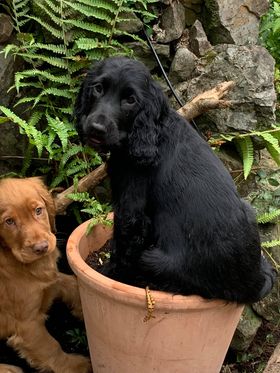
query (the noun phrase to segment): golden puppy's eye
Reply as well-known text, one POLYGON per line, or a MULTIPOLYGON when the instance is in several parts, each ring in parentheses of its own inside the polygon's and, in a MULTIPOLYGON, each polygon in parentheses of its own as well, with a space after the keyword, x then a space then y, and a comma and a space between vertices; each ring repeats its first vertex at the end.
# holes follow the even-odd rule
POLYGON ((41 215, 43 210, 42 207, 37 207, 35 210, 35 214, 37 215, 41 215))
POLYGON ((10 218, 6 218, 8 219, 5 219, 5 223, 10 226, 13 225, 15 225, 15 223, 14 219, 10 218))

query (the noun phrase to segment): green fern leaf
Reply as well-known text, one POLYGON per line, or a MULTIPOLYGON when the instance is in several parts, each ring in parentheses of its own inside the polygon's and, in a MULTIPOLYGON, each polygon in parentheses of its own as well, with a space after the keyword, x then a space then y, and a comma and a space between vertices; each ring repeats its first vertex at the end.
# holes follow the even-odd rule
POLYGON ((59 39, 63 40, 64 39, 64 35, 62 29, 58 28, 56 28, 52 26, 47 22, 46 22, 35 16, 28 16, 28 18, 33 20, 38 23, 49 32, 54 36, 59 39))
POLYGON ((280 154, 280 148, 279 144, 278 139, 273 136, 272 134, 268 133, 264 133, 260 132, 259 135, 267 142, 271 144, 276 151, 280 154))
POLYGON ((17 54, 18 56, 22 56, 25 59, 35 60, 39 60, 41 62, 45 62, 53 66, 57 67, 68 70, 68 63, 66 59, 59 58, 55 57, 48 57, 44 55, 40 54, 19 53, 17 53, 17 54))
POLYGON ((32 115, 31 116, 28 121, 28 124, 31 126, 36 126, 40 121, 43 115, 43 113, 38 111, 33 111, 32 115))
POLYGON ((64 123, 57 118, 53 118, 49 115, 47 113, 46 117, 49 125, 57 135, 61 142, 63 151, 65 152, 68 144, 69 134, 73 133, 73 127, 68 124, 67 126, 67 123, 64 123))
POLYGON ((254 160, 254 150, 252 141, 250 137, 246 137, 240 138, 236 137, 234 141, 240 154, 242 158, 243 164, 244 179, 246 180, 251 170, 254 160))
MULTIPOLYGON (((36 5, 39 7, 40 7, 44 14, 48 15, 50 18, 52 22, 53 22, 61 28, 63 28, 63 19, 62 21, 61 17, 58 17, 55 12, 51 11, 50 9, 45 6, 43 1, 37 1, 36 5)), ((45 22, 39 18, 41 22, 45 22)))
POLYGON ((64 167, 67 162, 68 162, 70 158, 78 154, 82 154, 84 150, 83 146, 79 145, 73 145, 64 153, 61 159, 60 166, 64 167))
POLYGON ((35 49, 48 50, 53 52, 54 53, 64 55, 66 54, 67 50, 66 46, 62 44, 58 45, 52 44, 34 43, 33 44, 29 46, 25 46, 26 51, 27 50, 31 49, 35 49))
POLYGON ((77 3, 66 1, 64 0, 64 3, 71 7, 75 10, 82 14, 87 16, 88 17, 93 17, 100 20, 103 20, 109 23, 110 24, 111 23, 113 19, 102 9, 103 10, 98 10, 97 8, 90 6, 88 6, 77 3))
POLYGON ((26 176, 26 172, 29 168, 30 167, 32 162, 32 158, 34 146, 33 144, 29 143, 28 146, 27 150, 24 153, 23 166, 22 164, 21 174, 22 176, 26 176))
POLYGON ((73 20, 64 20, 65 23, 68 23, 73 25, 78 28, 89 31, 93 33, 97 33, 108 37, 110 36, 110 31, 108 28, 97 25, 92 23, 80 21, 81 20, 77 20, 71 19, 73 20))
POLYGON ((257 222, 261 224, 265 224, 271 222, 280 216, 280 209, 277 209, 271 212, 265 213, 257 217, 257 222))
MULTIPOLYGON (((40 0, 40 2, 44 2, 53 12, 55 14, 60 14, 61 12, 61 2, 56 1, 52 0, 40 0), (57 4, 59 5, 54 5, 57 4)), ((36 4, 37 6, 37 1, 36 4)))
POLYGON ((77 0, 76 2, 80 4, 83 4, 89 6, 89 7, 100 8, 104 10, 107 10, 114 14, 116 14, 118 10, 118 6, 111 1, 99 0, 95 0, 93 4, 93 1, 91 0, 77 0))
POLYGON ((88 166, 85 161, 80 163, 73 166, 72 165, 66 168, 66 174, 68 177, 74 175, 74 174, 78 174, 82 172, 82 171, 84 172, 80 175, 83 176, 84 176, 87 170, 88 166))
POLYGON ((37 96, 33 97, 24 97, 20 99, 15 103, 14 107, 17 107, 18 105, 25 104, 31 102, 35 102, 37 98, 37 96))
POLYGON ((13 1, 13 6, 15 11, 16 9, 17 13, 21 8, 25 8, 26 14, 28 11, 27 6, 29 6, 30 0, 25 0, 21 1, 17 2, 18 1, 13 1))
POLYGON ((34 76, 40 76, 42 80, 47 80, 53 82, 69 85, 73 85, 73 82, 70 75, 54 75, 49 72, 44 70, 33 69, 31 70, 24 70, 23 72, 17 73, 16 72, 15 79, 16 87, 18 87, 17 83, 22 79, 32 77, 30 78, 34 78, 34 76))
POLYGON ((280 240, 274 240, 270 241, 262 242, 261 246, 264 248, 274 248, 272 247, 280 246, 280 240))
POLYGON ((0 106, 0 110, 5 114, 8 119, 17 124, 24 130, 26 130, 28 126, 28 123, 24 120, 19 117, 9 109, 3 106, 0 106))

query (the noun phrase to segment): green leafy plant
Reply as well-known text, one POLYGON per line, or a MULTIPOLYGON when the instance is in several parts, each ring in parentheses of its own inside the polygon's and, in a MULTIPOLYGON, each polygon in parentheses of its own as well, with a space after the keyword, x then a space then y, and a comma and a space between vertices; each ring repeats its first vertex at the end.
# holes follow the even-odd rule
POLYGON ((69 330, 65 333, 70 337, 70 343, 74 345, 76 347, 82 347, 86 349, 88 349, 88 345, 86 333, 84 329, 79 328, 76 328, 69 330))
MULTIPOLYGON (((32 167, 32 161, 35 156, 46 159, 45 165, 33 171, 49 175, 48 182, 52 188, 62 185, 67 186, 86 175, 102 162, 100 158, 91 148, 81 146, 72 122, 73 107, 80 83, 87 69, 94 60, 118 54, 122 54, 132 56, 132 52, 123 41, 134 40, 144 42, 140 37, 123 30, 123 25, 131 20, 135 13, 149 23, 155 16, 148 11, 148 5, 156 0, 100 0, 96 1, 88 0, 5 0, 3 6, 13 19, 17 40, 14 44, 7 45, 2 52, 6 55, 10 54, 24 61, 24 69, 15 73, 14 87, 9 88, 17 91, 17 98, 13 109, 0 106, 3 115, 0 119, 0 124, 8 120, 18 125, 20 133, 28 138, 28 142, 21 173, 23 177, 32 167)), ((83 212, 95 217, 94 224, 97 215, 103 216, 105 209, 95 199, 91 199, 89 195, 74 194, 70 197, 76 201, 83 203, 85 207, 83 212)))
POLYGON ((217 136, 213 136, 209 141, 209 144, 214 147, 219 147, 227 142, 233 142, 237 149, 243 162, 244 179, 246 179, 250 173, 254 162, 255 157, 254 156, 255 150, 253 138, 256 137, 260 138, 264 144, 264 146, 268 151, 275 162, 280 166, 280 126, 276 126, 273 128, 268 130, 251 132, 242 134, 236 133, 218 134, 217 136))
MULTIPOLYGON (((74 102, 80 83, 85 71, 94 60, 117 54, 131 55, 131 51, 119 38, 133 39, 142 41, 138 36, 121 30, 120 25, 131 20, 132 14, 138 14, 151 20, 154 16, 147 10, 147 5, 155 0, 137 0, 133 2, 126 0, 101 0, 97 1, 85 0, 42 0, 38 2, 34 0, 6 0, 5 8, 12 17, 17 35, 17 43, 7 45, 4 50, 5 55, 10 54, 25 61, 25 69, 16 73, 13 89, 16 89, 18 98, 14 108, 24 114, 19 116, 9 108, 0 107, 4 115, 19 126, 20 132, 28 137, 29 143, 26 160, 23 166, 23 172, 27 171, 35 149, 39 157, 43 155, 49 159, 49 164, 39 170, 52 176, 52 188, 63 182, 67 184, 71 183, 74 176, 80 177, 86 174, 100 163, 100 158, 89 149, 84 150, 78 145, 76 132, 71 122, 74 102)), ((6 117, 1 117, 2 123, 6 117)))

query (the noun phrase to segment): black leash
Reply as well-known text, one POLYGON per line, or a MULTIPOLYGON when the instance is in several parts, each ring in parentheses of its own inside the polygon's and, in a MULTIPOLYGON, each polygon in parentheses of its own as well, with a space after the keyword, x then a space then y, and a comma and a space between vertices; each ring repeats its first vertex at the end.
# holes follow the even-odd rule
MULTIPOLYGON (((157 63, 160 68, 163 75, 170 89, 176 100, 182 108, 184 105, 183 103, 175 91, 163 67, 155 49, 152 43, 150 38, 147 33, 145 27, 143 27, 143 32, 147 40, 149 46, 154 56, 157 63)), ((204 138, 203 134, 201 132, 193 119, 191 119, 191 123, 192 125, 200 135, 203 139, 204 138)))

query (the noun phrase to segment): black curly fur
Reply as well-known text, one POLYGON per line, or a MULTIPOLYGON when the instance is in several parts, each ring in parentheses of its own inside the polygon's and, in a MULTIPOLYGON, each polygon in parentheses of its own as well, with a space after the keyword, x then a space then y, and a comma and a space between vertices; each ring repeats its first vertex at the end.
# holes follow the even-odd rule
POLYGON ((111 151, 107 169, 111 180, 114 211, 114 233, 112 243, 113 252, 110 264, 104 269, 104 273, 116 279, 133 285, 145 284, 155 289, 187 295, 197 294, 207 298, 218 298, 241 303, 251 303, 263 298, 272 288, 275 277, 274 270, 261 254, 260 241, 253 209, 239 197, 231 176, 209 146, 195 131, 187 121, 170 108, 164 95, 143 64, 127 58, 115 57, 100 62, 89 71, 83 83, 77 99, 75 110, 78 130, 84 141, 102 151, 111 151))

